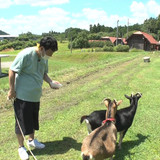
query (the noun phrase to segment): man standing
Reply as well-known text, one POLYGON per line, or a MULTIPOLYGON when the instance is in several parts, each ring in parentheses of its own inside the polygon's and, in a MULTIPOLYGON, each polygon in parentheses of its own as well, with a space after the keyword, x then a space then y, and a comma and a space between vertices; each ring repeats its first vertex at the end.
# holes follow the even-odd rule
MULTIPOLYGON (((41 149, 45 147, 45 145, 41 143, 34 137, 35 133, 35 130, 39 130, 39 114, 40 98, 42 94, 42 85, 44 80, 49 84, 51 88, 56 89, 47 73, 48 73, 48 58, 52 56, 53 52, 58 51, 57 41, 53 38, 49 37, 45 37, 41 39, 39 44, 35 47, 26 48, 19 53, 13 62, 10 68, 9 73, 9 81, 10 89, 8 93, 8 99, 14 99, 14 109, 18 120, 22 129, 24 135, 29 135, 28 141, 28 145, 36 148, 41 149)), ((29 157, 25 147, 24 146, 24 140, 19 127, 16 120, 15 128, 15 132, 17 136, 19 147, 18 151, 19 155, 22 160, 27 160, 29 157)), ((54 81, 58 84, 60 82, 54 81)))

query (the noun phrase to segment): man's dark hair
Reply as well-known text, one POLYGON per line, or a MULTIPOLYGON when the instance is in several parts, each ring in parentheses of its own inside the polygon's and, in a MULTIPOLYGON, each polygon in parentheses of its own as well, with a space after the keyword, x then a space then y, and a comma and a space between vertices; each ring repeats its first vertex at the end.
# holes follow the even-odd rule
POLYGON ((45 50, 51 49, 53 51, 57 51, 58 49, 57 40, 53 38, 48 36, 49 37, 45 37, 40 40, 40 46, 43 46, 45 50))

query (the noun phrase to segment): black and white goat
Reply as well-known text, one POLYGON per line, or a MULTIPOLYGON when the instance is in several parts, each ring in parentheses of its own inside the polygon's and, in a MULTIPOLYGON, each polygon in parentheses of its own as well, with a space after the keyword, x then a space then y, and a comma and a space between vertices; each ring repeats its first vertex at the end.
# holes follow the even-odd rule
MULTIPOLYGON (((141 98, 142 94, 138 92, 138 93, 134 94, 136 95, 131 94, 131 96, 129 96, 125 95, 126 98, 130 100, 130 106, 125 108, 123 108, 119 110, 118 109, 115 116, 116 122, 117 133, 118 132, 120 132, 119 142, 118 147, 119 145, 119 149, 121 149, 121 144, 124 137, 127 131, 130 127, 132 124, 136 111, 138 104, 138 100, 141 98)), ((106 110, 98 110, 93 112, 89 115, 82 116, 80 121, 81 123, 85 120, 88 129, 88 133, 90 133, 95 129, 100 126, 101 126, 102 122, 105 118, 105 116, 106 110)))
POLYGON ((105 99, 104 102, 107 108, 105 119, 106 119, 103 124, 92 132, 84 139, 81 147, 82 159, 85 160, 91 160, 89 159, 98 160, 103 160, 110 157, 111 160, 115 151, 116 145, 117 134, 117 130, 115 126, 115 116, 117 109, 117 107, 121 104, 122 100, 118 101, 118 102, 114 100, 112 101, 109 99, 105 99))

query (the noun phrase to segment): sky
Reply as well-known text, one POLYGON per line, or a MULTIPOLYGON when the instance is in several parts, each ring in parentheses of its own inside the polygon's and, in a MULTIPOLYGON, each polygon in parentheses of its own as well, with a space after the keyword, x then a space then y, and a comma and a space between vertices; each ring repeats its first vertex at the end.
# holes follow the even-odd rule
POLYGON ((0 0, 0 30, 12 35, 17 35, 29 32, 40 35, 43 33, 47 33, 50 31, 60 32, 64 32, 68 28, 79 28, 89 30, 89 26, 96 24, 104 25, 110 27, 122 26, 127 25, 133 25, 137 23, 142 25, 143 21, 152 17, 157 18, 160 13, 160 0, 0 0))

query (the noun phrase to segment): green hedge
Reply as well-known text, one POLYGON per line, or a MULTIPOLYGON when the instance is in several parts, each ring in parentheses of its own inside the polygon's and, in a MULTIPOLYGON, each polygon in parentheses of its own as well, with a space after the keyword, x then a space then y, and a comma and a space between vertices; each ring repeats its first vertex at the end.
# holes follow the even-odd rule
POLYGON ((113 46, 113 44, 109 41, 91 41, 89 42, 89 46, 90 48, 94 47, 98 47, 103 48, 105 46, 113 46))
POLYGON ((127 45, 122 45, 120 44, 114 47, 114 48, 116 52, 129 52, 129 46, 127 45))
POLYGON ((114 51, 114 48, 111 46, 104 46, 103 49, 103 51, 109 51, 110 52, 114 51))
POLYGON ((23 48, 35 46, 37 42, 35 41, 20 41, 16 40, 18 41, 10 41, 6 42, 6 40, 4 44, 3 40, 0 44, 0 51, 10 48, 13 48, 15 50, 23 49, 23 48))

